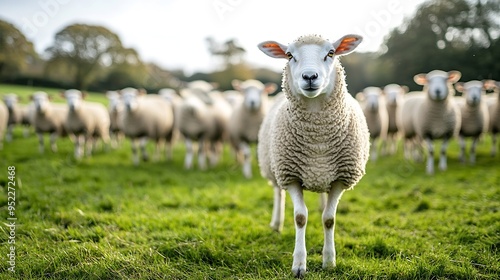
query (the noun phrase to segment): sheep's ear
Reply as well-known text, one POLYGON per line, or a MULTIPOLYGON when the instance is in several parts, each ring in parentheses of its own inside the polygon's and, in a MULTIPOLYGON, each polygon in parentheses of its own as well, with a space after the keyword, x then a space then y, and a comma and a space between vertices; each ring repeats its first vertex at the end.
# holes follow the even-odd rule
POLYGON ((418 74, 414 76, 414 80, 416 84, 421 85, 425 85, 427 83, 426 74, 418 74))
POLYGON ((273 58, 283 58, 288 59, 288 55, 287 57, 286 52, 288 46, 279 43, 274 41, 265 41, 259 44, 258 43, 258 48, 267 55, 273 58))
POLYGON ((454 83, 458 82, 458 81, 461 77, 461 72, 454 70, 448 72, 448 81, 452 83, 454 83))
POLYGON ((30 96, 29 94, 29 100, 32 101, 34 100, 34 97, 32 93, 30 96))
POLYGON ((455 88, 458 92, 463 92, 464 90, 464 83, 462 82, 458 82, 454 84, 455 88))
POLYGON ((83 99, 85 99, 88 95, 89 94, 85 91, 81 91, 82 100, 83 99))
POLYGON ((346 55, 350 53, 356 49, 358 45, 362 42, 362 36, 357 35, 353 34, 349 34, 344 36, 332 44, 335 51, 335 55, 342 56, 342 55, 346 55))
POLYGON ((405 85, 401 86, 402 89, 402 93, 404 94, 409 92, 409 87, 405 85))
POLYGON ((360 102, 363 102, 365 99, 363 92, 359 92, 355 95, 355 99, 360 102))
POLYGON ((240 89, 241 91, 241 81, 237 79, 233 79, 231 83, 231 84, 235 90, 239 91, 240 89))
POLYGON ((65 91, 63 90, 62 89, 59 93, 60 97, 64 99, 65 99, 65 91))
POLYGON ((267 91, 267 94, 271 94, 275 92, 277 88, 277 85, 274 83, 269 82, 271 83, 265 83, 265 87, 264 89, 266 93, 267 91))
POLYGON ((146 95, 147 93, 145 89, 143 88, 141 88, 137 90, 138 92, 139 97, 141 95, 146 95))

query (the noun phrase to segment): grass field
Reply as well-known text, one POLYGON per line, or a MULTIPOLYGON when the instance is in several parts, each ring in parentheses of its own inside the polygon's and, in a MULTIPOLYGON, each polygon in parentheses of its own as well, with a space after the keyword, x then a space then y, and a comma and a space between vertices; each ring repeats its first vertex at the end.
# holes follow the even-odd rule
MULTIPOLYGON (((21 128, 16 128, 12 143, 6 143, 0 153, 0 184, 1 254, 0 279, 290 279, 294 237, 292 201, 287 197, 285 228, 281 235, 269 229, 273 191, 260 176, 254 161, 254 179, 246 180, 226 149, 223 160, 219 166, 209 171, 187 171, 182 168, 184 147, 176 144, 173 161, 144 162, 136 167, 132 165, 129 141, 116 150, 96 152, 92 157, 76 162, 73 158, 73 147, 69 139, 60 139, 58 153, 39 154, 35 135, 23 138, 21 128), (7 186, 9 166, 15 166, 15 254, 15 273, 8 272, 7 256, 12 245, 8 243, 10 235, 7 186)), ((306 201, 310 212, 306 237, 308 253, 308 279, 498 279, 500 274, 500 157, 491 158, 488 153, 490 140, 488 136, 478 147, 478 161, 475 167, 458 163, 458 147, 455 141, 449 147, 449 170, 432 176, 425 175, 425 166, 404 161, 401 153, 368 164, 366 175, 354 189, 345 193, 339 205, 336 228, 337 267, 329 271, 321 270, 323 235, 317 194, 306 192, 306 201)), ((0 94, 12 91, 28 96, 34 89, 2 85, 0 94)), ((105 102, 104 97, 93 94, 90 99, 105 102)))

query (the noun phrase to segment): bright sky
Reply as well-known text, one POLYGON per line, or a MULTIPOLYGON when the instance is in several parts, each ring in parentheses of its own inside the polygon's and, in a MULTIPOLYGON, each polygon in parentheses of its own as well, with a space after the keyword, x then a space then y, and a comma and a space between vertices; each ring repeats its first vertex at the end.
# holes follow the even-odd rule
POLYGON ((345 34, 352 33, 363 35, 364 41, 357 49, 362 52, 378 50, 389 30, 401 24, 404 18, 413 15, 416 9, 424 0, 351 0, 343 1, 321 0, 288 1, 284 0, 145 0, 138 1, 127 0, 0 0, 0 18, 12 23, 34 42, 36 50, 41 53, 52 44, 56 33, 68 25, 75 23, 83 23, 104 26, 118 34, 125 46, 135 48, 145 62, 154 62, 169 70, 182 69, 188 74, 198 71, 211 71, 220 65, 218 60, 213 59, 208 51, 206 37, 212 37, 220 43, 232 38, 247 50, 244 60, 256 66, 263 66, 280 71, 284 65, 284 61, 270 58, 259 51, 255 45, 266 40, 274 40, 284 44, 290 43, 299 36, 312 33, 319 34, 333 42, 345 34))

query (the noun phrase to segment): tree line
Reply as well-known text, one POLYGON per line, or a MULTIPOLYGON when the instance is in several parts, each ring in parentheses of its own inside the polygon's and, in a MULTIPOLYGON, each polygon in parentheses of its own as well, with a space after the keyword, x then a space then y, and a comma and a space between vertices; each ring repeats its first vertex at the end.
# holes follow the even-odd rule
MULTIPOLYGON (((186 81, 202 79, 218 83, 221 89, 230 89, 232 78, 245 79, 254 78, 266 82, 273 82, 280 84, 281 74, 268 69, 254 69, 244 59, 245 49, 238 45, 237 40, 233 38, 219 44, 209 37, 207 38, 207 49, 211 55, 221 57, 221 68, 210 73, 196 73, 187 77, 181 69, 164 69, 152 62, 144 62, 136 50, 123 45, 118 35, 104 27, 80 23, 67 26, 57 33, 51 46, 41 54, 36 53, 33 45, 18 28, 9 22, 0 20, 0 82, 102 91, 123 88, 128 86, 144 88, 153 91, 165 87, 178 88, 186 81)), ((435 69, 447 70, 458 70, 462 72, 462 80, 500 79, 500 0, 428 0, 420 5, 412 16, 405 18, 403 24, 389 32, 378 52, 354 53, 341 60, 348 73, 347 81, 350 92, 354 94, 368 86, 383 86, 390 83, 396 83, 408 86, 412 91, 420 88, 412 81, 415 74, 428 72, 435 69)))

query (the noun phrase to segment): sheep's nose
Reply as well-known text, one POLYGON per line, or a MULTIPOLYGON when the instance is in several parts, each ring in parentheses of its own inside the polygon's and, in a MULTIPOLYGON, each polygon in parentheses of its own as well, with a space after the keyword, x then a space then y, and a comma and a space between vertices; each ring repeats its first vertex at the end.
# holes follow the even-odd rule
POLYGON ((302 78, 305 80, 312 81, 318 78, 318 73, 312 72, 305 72, 302 74, 302 78))
POLYGON ((437 97, 440 97, 441 93, 441 90, 437 89, 435 92, 437 97))

